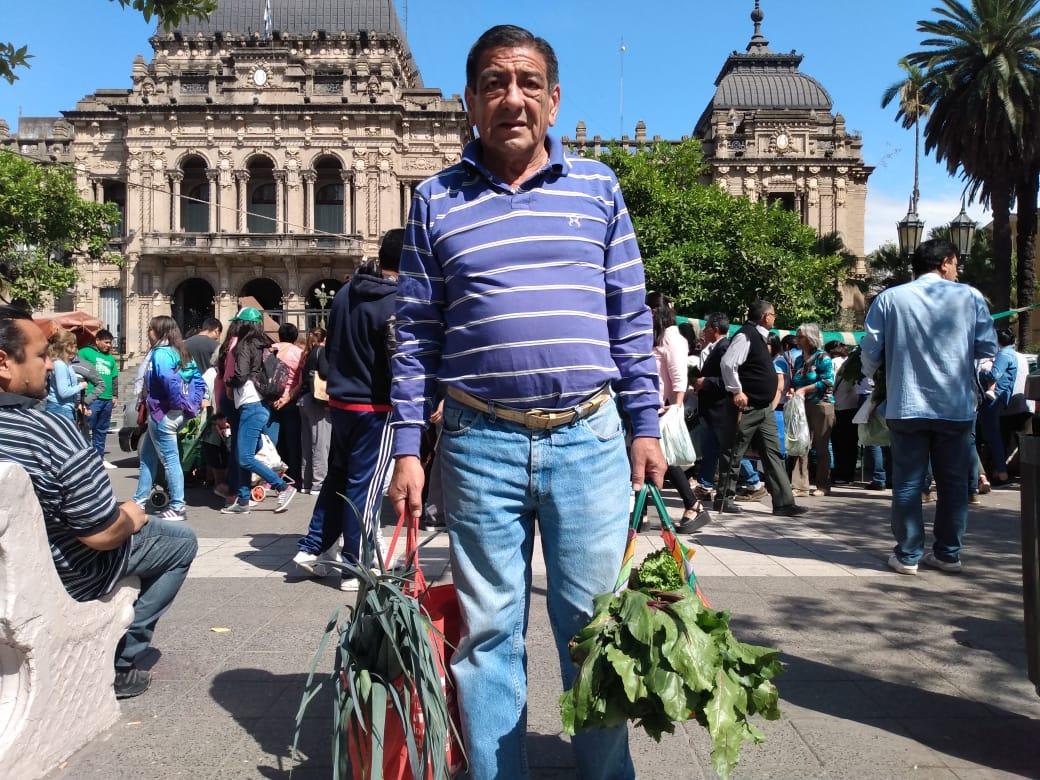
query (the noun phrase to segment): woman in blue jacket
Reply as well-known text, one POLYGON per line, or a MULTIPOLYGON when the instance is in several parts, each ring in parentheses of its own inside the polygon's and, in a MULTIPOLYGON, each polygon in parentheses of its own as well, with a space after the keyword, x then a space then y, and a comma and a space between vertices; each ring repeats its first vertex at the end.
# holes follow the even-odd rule
POLYGON ((186 520, 186 507, 184 493, 184 480, 177 435, 185 420, 198 414, 205 386, 195 364, 185 348, 180 330, 173 318, 168 316, 156 316, 149 322, 148 337, 152 347, 147 360, 141 397, 147 411, 147 435, 142 436, 139 449, 140 469, 138 485, 133 500, 144 507, 152 490, 156 473, 161 468, 165 471, 170 503, 158 516, 170 520, 186 520))
POLYGON ((75 406, 81 392, 86 389, 87 383, 79 378, 70 365, 76 354, 76 340, 72 332, 59 328, 48 340, 48 356, 52 359, 53 369, 48 377, 47 388, 46 411, 66 417, 75 422, 75 406))
POLYGON ((997 338, 999 349, 990 370, 979 372, 984 386, 988 387, 979 414, 979 422, 983 439, 988 446, 990 457, 990 472, 993 484, 1002 484, 1008 482, 1006 451, 1000 427, 1000 415, 1007 409, 1013 394, 1018 369, 1014 335, 1008 328, 997 330, 997 338))

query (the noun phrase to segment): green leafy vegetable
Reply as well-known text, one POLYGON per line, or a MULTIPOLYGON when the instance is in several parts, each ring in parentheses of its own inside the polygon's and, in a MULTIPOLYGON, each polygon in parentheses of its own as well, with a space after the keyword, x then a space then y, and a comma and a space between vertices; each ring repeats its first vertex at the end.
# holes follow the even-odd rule
POLYGON ((633 571, 629 584, 630 588, 646 590, 676 591, 684 588, 684 582, 671 552, 667 549, 661 549, 647 556, 639 567, 633 571))
POLYGON ((604 594, 595 598, 593 619, 570 643, 571 657, 579 667, 574 686, 560 698, 561 717, 566 734, 590 728, 609 728, 631 720, 657 740, 665 733, 674 733, 674 723, 694 719, 709 731, 713 744, 712 761, 718 775, 726 779, 737 764, 743 742, 761 742, 764 736, 749 720, 756 714, 771 720, 779 718, 778 690, 771 680, 782 671, 778 650, 740 643, 729 630, 729 613, 708 609, 685 587, 673 557, 665 550, 650 554, 630 578, 630 589, 618 595, 604 594))

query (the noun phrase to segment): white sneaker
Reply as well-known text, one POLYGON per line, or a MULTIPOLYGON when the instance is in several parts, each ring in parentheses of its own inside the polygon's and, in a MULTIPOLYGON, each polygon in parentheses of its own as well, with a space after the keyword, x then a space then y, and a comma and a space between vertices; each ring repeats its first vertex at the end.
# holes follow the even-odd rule
POLYGON ((960 560, 953 562, 944 561, 936 557, 933 552, 930 551, 925 553, 922 559, 922 563, 930 567, 935 568, 950 573, 959 573, 963 570, 960 560))
POLYGON ((334 571, 340 571, 336 568, 324 565, 329 562, 342 564, 342 557, 338 545, 335 545, 319 555, 300 550, 293 558, 293 563, 303 572, 310 576, 320 578, 325 577, 334 571))
POLYGON ((917 564, 909 565, 902 563, 895 554, 891 554, 888 560, 888 566, 898 573, 906 575, 916 575, 918 572, 918 568, 917 564))
POLYGON ((118 467, 110 462, 102 460, 103 467, 107 470, 116 470, 118 467))
POLYGON ((343 592, 355 592, 359 590, 359 581, 356 577, 350 576, 352 577, 341 579, 339 589, 343 592))

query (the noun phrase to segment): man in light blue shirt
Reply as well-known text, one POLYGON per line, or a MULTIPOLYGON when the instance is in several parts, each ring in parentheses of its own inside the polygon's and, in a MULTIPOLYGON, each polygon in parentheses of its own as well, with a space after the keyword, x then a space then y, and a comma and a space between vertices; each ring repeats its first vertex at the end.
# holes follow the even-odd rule
POLYGON ((946 240, 932 240, 922 243, 911 260, 915 281, 884 291, 875 300, 866 317, 861 348, 864 375, 871 376, 883 363, 888 398, 882 408, 891 432, 893 469, 892 531, 897 541, 888 565, 901 574, 916 575, 919 561, 947 572, 959 572, 962 541, 967 525, 968 480, 971 467, 972 427, 976 414, 975 360, 993 357, 997 351, 995 330, 983 295, 971 286, 957 283, 958 250, 946 240), (930 459, 938 491, 933 550, 922 555, 925 541, 921 499, 930 459))

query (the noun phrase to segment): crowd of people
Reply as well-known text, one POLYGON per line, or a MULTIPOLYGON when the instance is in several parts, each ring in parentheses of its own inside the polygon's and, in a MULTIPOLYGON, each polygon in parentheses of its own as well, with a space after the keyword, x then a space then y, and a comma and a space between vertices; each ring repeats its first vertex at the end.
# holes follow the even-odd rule
MULTIPOLYGON (((684 501, 678 530, 686 534, 769 494, 773 514, 794 519, 808 510, 795 501, 856 480, 860 414, 878 403, 882 375, 886 396, 877 411, 889 428, 892 448, 862 447, 866 490, 892 486, 893 570, 915 575, 918 563, 958 572, 970 495, 1012 478, 1007 440, 1030 416, 1022 397, 1025 369, 1009 332, 996 333, 980 293, 956 281, 956 250, 945 241, 924 242, 913 258, 915 281, 880 294, 870 309, 856 362, 844 344, 825 343, 819 325, 807 322, 782 340, 774 332, 778 312, 769 301, 752 301, 738 329, 724 312, 709 313, 700 332, 677 319, 667 296, 646 292, 638 241, 614 173, 597 161, 570 155, 549 131, 561 97, 556 57, 548 41, 507 24, 489 29, 475 43, 466 61, 466 104, 478 137, 462 151, 462 160, 417 186, 406 228, 384 234, 377 259, 360 267, 333 299, 327 325, 302 334, 288 322, 273 329, 263 311, 246 305, 226 325, 210 318, 185 338, 171 316, 157 316, 148 325, 149 350, 122 395, 110 332, 101 331, 81 350, 64 330, 46 340, 26 310, 0 307, 0 458, 24 466, 40 500, 56 568, 73 599, 98 599, 129 573, 142 578, 134 619, 117 652, 115 689, 121 698, 144 692, 151 678, 135 664, 183 582, 197 548, 185 497, 185 467, 223 498, 222 514, 246 515, 271 492, 274 512, 284 512, 299 493, 316 495, 294 562, 307 577, 339 572, 342 590, 357 589, 356 567, 390 568, 378 514, 384 493, 397 514, 447 527, 454 583, 465 628, 452 662, 472 778, 525 778, 526 632, 537 526, 547 573, 547 600, 565 688, 575 681, 567 643, 590 619, 593 597, 612 588, 626 544, 629 498, 647 483, 672 485, 684 501), (134 498, 117 506, 102 466, 113 398, 121 395, 135 412, 140 470, 134 498), (697 462, 667 464, 660 443, 662 414, 681 406, 697 462), (925 554, 921 507, 934 480, 937 495, 935 545, 925 554), (785 412, 803 406, 808 443, 788 450, 785 412), (986 445, 987 469, 980 468, 974 431, 986 445)), ((589 778, 634 776, 625 727, 576 734, 573 744, 579 774, 589 778)))

